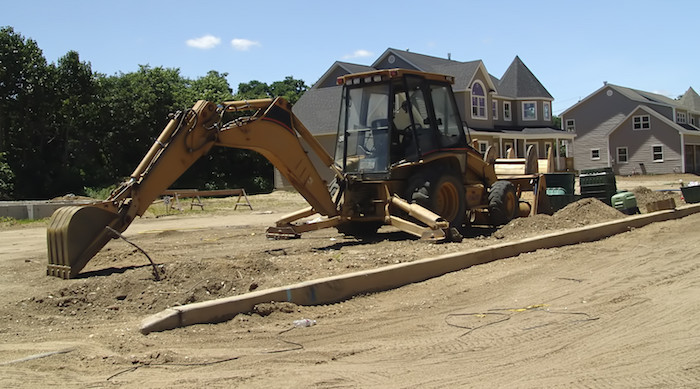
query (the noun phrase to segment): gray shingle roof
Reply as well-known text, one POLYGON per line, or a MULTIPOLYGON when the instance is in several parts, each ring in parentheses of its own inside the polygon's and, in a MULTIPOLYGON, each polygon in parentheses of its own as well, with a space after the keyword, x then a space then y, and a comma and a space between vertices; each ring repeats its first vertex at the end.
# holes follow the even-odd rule
POLYGON ((699 132, 698 128, 695 127, 689 124, 680 123, 676 123, 680 126, 686 130, 690 131, 699 132))
POLYGON ((498 127, 496 128, 479 128, 469 129, 472 131, 493 133, 529 135, 547 135, 567 137, 571 137, 575 136, 571 133, 563 130, 550 127, 536 127, 514 128, 498 127))
POLYGON ((666 96, 654 93, 621 86, 612 84, 605 84, 607 85, 630 99, 645 104, 654 103, 674 107, 682 107, 682 100, 675 100, 666 96))
POLYGON ((499 95, 514 98, 527 98, 536 97, 554 99, 551 95, 517 55, 502 77, 497 87, 499 95))
POLYGON ((301 99, 293 106, 292 110, 295 114, 313 135, 330 134, 335 134, 337 130, 338 114, 340 106, 342 86, 334 86, 306 91, 301 99))
POLYGON ((415 53, 408 51, 389 48, 371 65, 376 68, 382 61, 385 58, 392 54, 399 56, 407 62, 416 67, 416 70, 420 70, 430 72, 432 67, 456 62, 449 59, 415 53))
POLYGON ((635 89, 623 87, 617 85, 607 84, 610 86, 623 93, 629 98, 642 103, 655 103, 690 111, 696 113, 700 112, 700 97, 691 86, 679 100, 674 99, 667 96, 635 89))
POLYGON ((354 73, 365 72, 370 71, 375 69, 369 66, 345 62, 339 62, 337 63, 350 73, 354 73))
POLYGON ((315 89, 335 86, 337 77, 347 74, 365 72, 375 70, 373 67, 345 62, 336 61, 319 79, 312 87, 311 89, 315 89))
POLYGON ((417 70, 434 73, 450 75, 455 77, 455 83, 453 87, 454 90, 465 90, 470 87, 470 83, 479 67, 481 60, 465 62, 459 61, 400 50, 389 48, 373 63, 372 67, 378 67, 384 59, 390 55, 394 55, 399 57, 413 66, 417 70))
POLYGON ((470 83, 478 69, 481 61, 462 62, 455 62, 448 64, 437 66, 429 70, 430 72, 450 75, 455 77, 455 82, 453 86, 453 90, 465 90, 471 87, 470 83))

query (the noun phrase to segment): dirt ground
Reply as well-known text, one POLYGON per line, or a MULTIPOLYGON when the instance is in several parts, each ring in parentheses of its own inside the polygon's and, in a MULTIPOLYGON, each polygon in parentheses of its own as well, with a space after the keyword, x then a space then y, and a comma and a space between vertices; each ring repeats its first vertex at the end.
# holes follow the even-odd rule
MULTIPOLYGON (((582 199, 553 214, 517 219, 497 230, 476 230, 461 243, 427 244, 385 226, 371 243, 344 238, 333 229, 311 232, 296 240, 267 240, 263 231, 279 217, 304 205, 297 193, 278 192, 250 197, 254 210, 224 209, 137 219, 124 235, 154 259, 165 279, 156 282, 147 258, 124 240, 112 240, 87 266, 81 278, 68 281, 46 276, 45 223, 0 226, 0 387, 132 387, 147 388, 254 387, 353 388, 358 387, 593 388, 700 388, 700 231, 700 214, 654 224, 596 242, 526 253, 386 292, 360 296, 336 304, 306 307, 285 303, 260 304, 254 313, 239 315, 229 321, 142 335, 138 330, 142 319, 169 307, 470 249, 627 216, 593 199, 582 199), (316 326, 295 328, 292 321, 302 318, 316 319, 316 326)), ((697 181, 697 175, 617 177, 618 188, 634 191, 642 213, 646 203, 674 196, 677 205, 684 204, 679 191, 659 192, 663 189, 678 189, 678 180, 697 181)), ((206 200, 205 208, 216 208, 216 202, 206 200)))

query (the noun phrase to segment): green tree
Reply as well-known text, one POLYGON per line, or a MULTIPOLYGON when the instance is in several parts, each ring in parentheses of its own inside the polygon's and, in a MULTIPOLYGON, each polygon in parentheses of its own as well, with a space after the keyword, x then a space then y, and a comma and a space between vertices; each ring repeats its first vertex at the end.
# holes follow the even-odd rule
POLYGON ((553 127, 557 129, 561 129, 561 117, 554 115, 552 118, 553 127))
POLYGON ((186 90, 187 80, 180 76, 178 69, 170 69, 159 67, 153 68, 141 65, 138 71, 129 73, 98 78, 102 95, 99 108, 101 120, 103 121, 102 150, 108 171, 113 180, 129 176, 167 123, 169 113, 182 108, 182 102, 188 100, 186 90))
POLYGON ((237 91, 236 98, 240 100, 246 99, 283 97, 292 104, 296 103, 303 93, 309 88, 303 80, 298 80, 288 75, 283 81, 278 81, 274 82, 268 86, 267 84, 256 80, 251 81, 247 83, 240 83, 237 91))
MULTIPOLYGON (((187 175, 191 180, 195 175, 204 181, 198 184, 210 188, 243 188, 250 193, 270 192, 274 186, 273 169, 272 165, 268 160, 258 153, 250 150, 221 150, 215 149, 195 166, 195 172, 187 175), (240 175, 240 171, 245 171, 249 174, 240 175)), ((308 88, 302 80, 297 80, 292 77, 287 77, 282 81, 273 82, 269 87, 266 83, 255 80, 245 83, 240 83, 235 98, 236 100, 283 97, 291 103, 295 103, 308 88)))
MULTIPOLYGON (((169 120, 169 113, 189 108, 199 99, 220 102, 235 99, 247 99, 283 96, 293 103, 308 88, 303 81, 288 77, 271 85, 256 81, 241 84, 234 98, 225 74, 212 70, 206 76, 192 80, 183 78, 177 69, 141 65, 136 72, 115 74, 111 76, 92 72, 90 62, 82 62, 77 52, 71 50, 54 64, 47 64, 42 52, 34 40, 26 39, 9 27, 2 27, 0 34, 0 197, 25 198, 45 198, 70 192, 81 193, 84 187, 102 187, 112 185, 130 175, 169 120)), ((216 148, 178 180, 184 186, 204 189, 242 187, 252 194, 272 190, 272 167, 268 161, 254 151, 216 148)))
MULTIPOLYGON (((193 165, 193 167, 179 178, 175 184, 176 187, 192 187, 202 189, 212 189, 243 188, 249 193, 269 192, 273 186, 273 173, 272 166, 269 161, 256 152, 242 149, 232 149, 219 147, 213 149, 193 165)), ((227 100, 238 99, 266 98, 268 86, 253 80, 250 84, 245 84, 246 95, 237 94, 235 97, 231 95, 231 91, 225 78, 227 74, 210 71, 206 76, 192 81, 190 85, 190 93, 195 97, 193 100, 203 99, 216 102, 222 102, 227 100)))
POLYGON ((0 153, 0 200, 7 200, 11 199, 11 195, 13 191, 14 183, 13 185, 14 178, 14 174, 7 163, 5 159, 6 153, 0 153))
POLYGON ((55 69, 47 64, 42 52, 34 40, 26 39, 14 31, 12 27, 3 27, 0 31, 0 152, 7 152, 7 162, 15 177, 13 197, 18 198, 37 198, 49 195, 45 181, 48 175, 45 171, 47 162, 43 156, 50 154, 52 146, 49 127, 53 106, 52 82, 55 69))
POLYGON ((285 79, 286 80, 273 82, 270 86, 269 90, 272 97, 280 96, 285 98, 292 104, 296 103, 304 92, 310 88, 305 84, 303 80, 298 80, 288 75, 285 79))
POLYGON ((235 96, 236 100, 253 99, 267 98, 271 97, 271 92, 269 86, 265 83, 255 80, 253 80, 247 83, 239 83, 238 90, 235 96))
POLYGON ((59 59, 55 71, 54 91, 55 105, 51 128, 52 132, 50 140, 51 148, 48 158, 53 162, 47 168, 50 174, 48 189, 51 194, 81 193, 84 187, 101 184, 104 180, 104 156, 102 152, 102 124, 99 117, 99 94, 97 77, 92 71, 90 63, 80 61, 78 52, 70 51, 59 59))
POLYGON ((190 82, 188 90, 188 93, 190 101, 184 102, 188 105, 192 105, 196 100, 206 100, 216 102, 221 102, 234 99, 232 91, 226 78, 229 74, 225 73, 220 73, 211 69, 206 76, 196 79, 190 82))

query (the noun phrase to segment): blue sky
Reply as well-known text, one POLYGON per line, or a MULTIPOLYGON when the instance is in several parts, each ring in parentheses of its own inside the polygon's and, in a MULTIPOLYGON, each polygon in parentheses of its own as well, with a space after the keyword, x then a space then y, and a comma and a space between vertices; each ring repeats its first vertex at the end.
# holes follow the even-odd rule
POLYGON ((700 92, 700 34, 699 30, 700 2, 693 0, 492 1, 444 0, 390 2, 359 0, 345 2, 321 1, 278 1, 216 2, 133 0, 101 1, 57 0, 5 1, 0 8, 0 26, 12 26, 18 34, 36 40, 48 62, 54 62, 71 50, 77 51, 82 61, 90 62, 94 71, 107 74, 135 71, 141 65, 178 68, 183 76, 193 78, 204 76, 210 69, 228 73, 231 87, 235 90, 239 83, 254 80, 270 83, 291 76, 312 85, 337 60, 369 65, 389 47, 430 55, 462 61, 482 60, 490 73, 500 78, 515 56, 519 56, 554 97, 554 114, 563 111, 607 82, 676 97, 691 87, 700 92))

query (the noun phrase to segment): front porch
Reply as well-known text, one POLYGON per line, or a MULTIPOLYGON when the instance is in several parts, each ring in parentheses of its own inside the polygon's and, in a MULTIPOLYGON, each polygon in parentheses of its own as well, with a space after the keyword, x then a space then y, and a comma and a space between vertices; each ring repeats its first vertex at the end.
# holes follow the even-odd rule
POLYGON ((550 152, 554 152, 554 168, 556 172, 573 171, 573 140, 576 134, 551 128, 525 128, 521 130, 513 129, 473 129, 469 128, 468 132, 472 142, 477 144, 480 152, 484 153, 489 146, 495 146, 499 158, 506 158, 509 149, 513 149, 515 158, 525 158, 528 147, 532 146, 537 153, 539 159, 546 159, 550 152))

